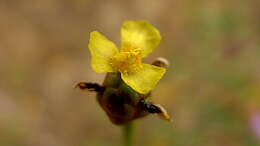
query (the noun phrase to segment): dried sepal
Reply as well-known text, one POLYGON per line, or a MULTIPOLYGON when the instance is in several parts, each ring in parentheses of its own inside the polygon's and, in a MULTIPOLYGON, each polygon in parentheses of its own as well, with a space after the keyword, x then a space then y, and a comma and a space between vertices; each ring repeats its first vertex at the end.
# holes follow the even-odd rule
POLYGON ((172 122, 172 120, 169 115, 165 109, 165 108, 158 104, 154 104, 154 106, 158 107, 160 110, 160 112, 156 113, 160 119, 170 122, 172 122))

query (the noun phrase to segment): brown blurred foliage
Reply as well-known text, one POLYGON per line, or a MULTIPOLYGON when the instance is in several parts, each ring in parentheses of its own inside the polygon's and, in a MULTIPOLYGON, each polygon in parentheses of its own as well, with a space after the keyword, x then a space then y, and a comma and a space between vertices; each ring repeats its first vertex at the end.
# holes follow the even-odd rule
POLYGON ((93 0, 0 0, 0 130, 0 146, 11 146, 110 146, 121 145, 120 128, 111 124, 111 123, 96 102, 94 94, 73 89, 74 84, 80 81, 102 82, 104 75, 96 74, 90 67, 90 55, 87 48, 89 31, 98 30, 114 41, 119 42, 119 31, 121 23, 126 20, 144 19, 149 21, 159 29, 163 38, 160 46, 145 62, 151 62, 155 57, 162 56, 168 58, 171 64, 166 75, 161 81, 154 92, 153 99, 167 108, 175 121, 171 125, 151 116, 136 122, 135 145, 166 146, 233 146, 258 145, 259 141, 250 127, 250 113, 260 109, 260 49, 260 2, 256 0, 241 1, 207 0, 194 1, 190 0, 113 0, 107 1, 93 0))

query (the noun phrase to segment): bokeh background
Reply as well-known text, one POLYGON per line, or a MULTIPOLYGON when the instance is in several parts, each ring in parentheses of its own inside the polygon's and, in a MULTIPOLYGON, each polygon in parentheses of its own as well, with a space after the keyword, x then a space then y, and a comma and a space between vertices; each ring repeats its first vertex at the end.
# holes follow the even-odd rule
POLYGON ((90 32, 97 29, 119 45, 119 29, 123 21, 128 20, 144 19, 149 21, 160 30, 162 37, 161 45, 144 62, 152 62, 156 57, 161 56, 167 58, 171 64, 166 74, 154 91, 153 100, 165 106, 174 119, 174 123, 167 123, 151 115, 136 122, 135 137, 134 145, 165 146, 255 146, 260 145, 260 0, 254 0, 159 0, 40 0, 0 0, 0 146, 121 146, 121 129, 111 123, 96 102, 94 94, 73 89, 74 85, 79 81, 102 82, 104 75, 95 73, 90 67, 90 54, 87 47, 90 32))

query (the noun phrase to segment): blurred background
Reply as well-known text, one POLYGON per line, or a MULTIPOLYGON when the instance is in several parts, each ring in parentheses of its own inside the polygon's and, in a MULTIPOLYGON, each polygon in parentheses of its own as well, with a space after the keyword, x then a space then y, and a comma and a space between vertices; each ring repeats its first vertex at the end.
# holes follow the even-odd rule
POLYGON ((163 105, 173 117, 174 123, 167 123, 151 115, 136 122, 135 137, 134 142, 136 146, 146 145, 153 146, 255 146, 260 145, 260 9, 260 1, 256 0, 200 0, 196 1, 190 0, 112 0, 108 1, 94 0, 0 0, 0 142, 0 146, 121 146, 121 129, 111 123, 96 102, 94 93, 84 92, 72 88, 78 81, 103 82, 104 74, 96 74, 90 67, 90 54, 87 47, 90 32, 97 29, 119 45, 119 30, 123 21, 128 20, 144 19, 149 21, 160 30, 162 37, 161 45, 144 62, 151 62, 158 56, 167 57, 171 65, 163 79, 159 83, 153 94, 153 100, 163 105))

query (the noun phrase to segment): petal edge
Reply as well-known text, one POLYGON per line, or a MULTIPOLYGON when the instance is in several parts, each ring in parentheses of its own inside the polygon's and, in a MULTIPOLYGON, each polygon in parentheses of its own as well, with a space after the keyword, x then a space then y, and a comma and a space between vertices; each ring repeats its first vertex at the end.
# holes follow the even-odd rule
POLYGON ((159 45, 161 38, 160 32, 153 26, 147 21, 143 20, 138 20, 136 21, 126 21, 122 24, 121 31, 121 48, 137 48, 142 50, 142 56, 145 57, 150 53, 152 52, 154 48, 155 48, 159 45))
POLYGON ((99 73, 108 72, 112 72, 114 71, 110 64, 109 65, 109 60, 114 54, 118 52, 118 50, 115 44, 100 33, 96 31, 94 31, 90 33, 90 37, 88 45, 88 47, 91 53, 91 65, 94 71, 98 72, 99 73))
POLYGON ((142 64, 143 66, 143 68, 138 72, 130 74, 127 74, 121 73, 121 76, 124 82, 133 89, 138 92, 142 94, 146 94, 152 90, 156 85, 159 80, 161 79, 164 74, 166 70, 165 68, 159 67, 153 65, 147 64, 142 64))

